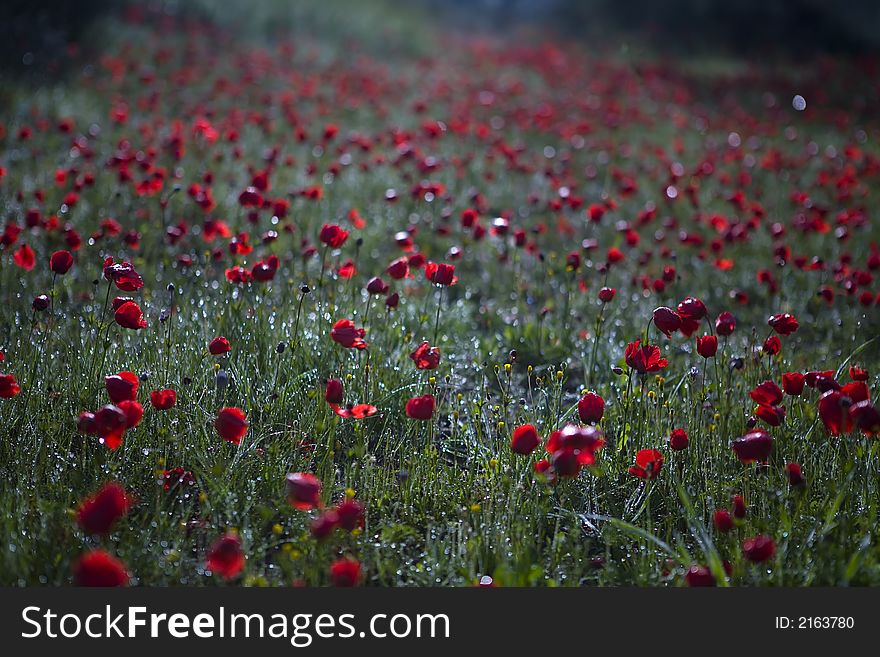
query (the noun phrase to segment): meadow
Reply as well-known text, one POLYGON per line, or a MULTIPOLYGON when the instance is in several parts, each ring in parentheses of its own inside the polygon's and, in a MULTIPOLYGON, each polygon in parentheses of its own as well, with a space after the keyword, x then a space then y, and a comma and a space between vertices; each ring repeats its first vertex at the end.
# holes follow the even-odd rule
POLYGON ((540 35, 515 41, 428 26, 404 43, 366 26, 354 34, 334 32, 331 24, 262 39, 198 15, 158 16, 133 11, 116 20, 100 48, 70 49, 71 71, 48 84, 4 83, 0 128, 0 534, 0 585, 489 586, 835 586, 880 584, 880 548, 875 540, 880 504, 880 417, 873 403, 880 372, 879 75, 871 60, 817 58, 797 66, 735 61, 701 65, 661 55, 597 49, 540 35))

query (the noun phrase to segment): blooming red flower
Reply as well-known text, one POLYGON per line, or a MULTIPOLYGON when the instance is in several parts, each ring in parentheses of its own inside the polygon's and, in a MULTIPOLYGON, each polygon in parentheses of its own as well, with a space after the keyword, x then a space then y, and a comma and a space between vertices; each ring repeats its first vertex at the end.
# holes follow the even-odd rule
POLYGON ((734 523, 730 512, 726 509, 716 509, 713 515, 713 524, 720 533, 727 533, 733 529, 734 523))
POLYGON ((325 397, 325 401, 330 404, 342 404, 344 400, 344 390, 342 381, 338 379, 329 379, 326 384, 325 397))
POLYGON ((236 407, 226 407, 219 412, 214 424, 215 428, 220 435, 222 439, 235 445, 239 445, 249 426, 244 411, 236 407))
POLYGON ((664 306, 656 308, 653 312, 652 317, 654 325, 669 338, 670 336, 681 328, 682 322, 681 317, 673 310, 664 306))
POLYGON ((609 303, 615 297, 616 293, 616 289, 608 287, 602 287, 599 292, 598 295, 599 300, 603 303, 609 303))
POLYGON ((256 262, 252 268, 251 273, 252 278, 259 282, 267 282, 273 279, 280 265, 278 256, 273 255, 266 259, 256 262))
POLYGON ((578 415, 582 422, 594 424, 600 422, 603 416, 605 404, 604 399, 599 395, 593 392, 588 392, 578 401, 578 415))
POLYGON ((773 447, 773 438, 765 431, 760 429, 756 429, 731 442, 731 447, 741 462, 745 464, 752 463, 758 461, 764 462, 768 459, 773 447))
POLYGON ((861 367, 856 365, 851 365, 848 370, 850 378, 854 381, 867 381, 869 377, 869 372, 865 369, 861 367))
POLYGON ((77 520, 79 524, 86 532, 96 534, 107 534, 118 520, 125 515, 132 504, 132 500, 119 483, 115 482, 108 482, 98 492, 82 501, 77 511, 77 520))
POLYGON ((15 377, 9 374, 0 374, 0 398, 7 399, 14 397, 20 393, 21 389, 15 377))
POLYGON ((780 335, 787 336, 797 331, 799 325, 797 320, 793 315, 786 313, 780 313, 771 316, 768 320, 769 326, 780 335))
POLYGON ((697 337, 696 348, 699 355, 706 359, 714 357, 717 351, 718 342, 716 336, 712 335, 705 335, 697 337))
POLYGON ((554 472, 565 477, 573 477, 578 475, 582 466, 593 466, 596 460, 596 453, 605 445, 604 433, 595 426, 580 426, 569 424, 554 432, 549 437, 545 449, 551 456, 551 461, 554 472))
POLYGON ((754 563, 760 563, 765 562, 772 558, 775 554, 776 548, 774 540, 770 536, 760 535, 745 540, 742 545, 745 558, 754 563))
POLYGON ((701 320, 707 316, 708 312, 706 307, 700 299, 693 297, 686 297, 677 307, 677 314, 679 315, 681 322, 680 330, 686 337, 690 337, 697 329, 701 320))
POLYGON ((455 266, 450 264, 431 262, 427 262, 424 269, 427 280, 437 285, 446 286, 454 285, 458 279, 454 274, 455 266))
POLYGON ((92 587, 115 587, 126 586, 129 581, 129 575, 123 563, 105 551, 98 549, 89 552, 79 558, 74 567, 74 580, 77 586, 92 587))
POLYGON ((868 400, 863 400, 852 404, 849 408, 849 416, 856 427, 866 435, 873 436, 880 434, 880 413, 874 404, 868 400))
POLYGON ((365 328, 356 328, 354 322, 348 319, 341 319, 336 322, 331 330, 331 339, 346 348, 365 349, 369 344, 363 340, 366 332, 365 328))
POLYGON ((120 306, 115 312, 114 318, 117 324, 125 328, 136 330, 146 328, 147 324, 141 309, 138 304, 132 301, 127 301, 120 306))
POLYGON ((64 275, 70 270, 74 262, 72 254, 68 251, 64 250, 60 250, 53 253, 50 258, 50 270, 57 275, 64 275))
POLYGON ((386 269, 386 271, 392 279, 399 280, 406 278, 409 274, 409 267, 407 257, 402 257, 392 261, 386 269))
POLYGON ((686 449, 689 445, 689 437, 686 431, 681 428, 676 428, 670 433, 669 440, 669 445, 672 450, 679 451, 686 449))
POLYGON ((785 468, 788 479, 791 486, 798 487, 805 485, 805 480, 803 476, 801 464, 794 462, 786 464, 785 468))
POLYGON ((779 426, 783 422, 786 415, 786 411, 785 406, 767 406, 758 404, 756 407, 754 412, 756 416, 770 426, 779 426))
POLYGON ((659 474, 663 464, 663 457, 662 453, 655 449, 642 449, 637 452, 636 457, 636 465, 629 468, 628 472, 633 475, 642 479, 655 479, 659 474))
POLYGON ((111 401, 116 405, 125 400, 136 400, 139 383, 139 379, 133 372, 127 371, 123 371, 117 374, 105 377, 105 386, 111 401))
POLYGON ((241 546, 241 541, 238 535, 230 532, 217 539, 208 550, 205 567, 208 570, 227 580, 236 577, 244 567, 246 558, 241 546))
POLYGON ((780 403, 783 398, 782 390, 773 382, 768 380, 758 385, 749 393, 752 400, 759 404, 766 405, 775 405, 780 403))
POLYGON ((175 405, 177 397, 176 391, 172 389, 162 389, 158 390, 155 390, 150 393, 150 400, 153 407, 158 410, 167 410, 171 408, 175 405))
POLYGON ((868 390, 864 382, 853 382, 837 390, 829 390, 820 397, 818 404, 819 416, 827 430, 833 436, 852 431, 853 427, 853 420, 849 410, 852 405, 868 400, 868 390))
POLYGON ((328 537, 336 529, 339 524, 339 516, 335 509, 331 509, 321 514, 310 523, 310 531, 313 537, 317 540, 322 540, 328 537))
POLYGON ((378 410, 375 406, 368 404, 363 403, 342 407, 337 404, 331 404, 331 409, 339 416, 343 418, 354 419, 363 419, 376 414, 378 410))
POLYGON ((530 455, 537 447, 542 442, 535 426, 531 424, 526 424, 518 427, 514 430, 510 446, 512 451, 517 454, 524 455, 530 455))
POLYGON ((441 357, 439 348, 435 347, 431 347, 428 341, 423 341, 409 356, 415 363, 417 369, 424 370, 432 370, 438 367, 441 357))
POLYGON ((805 378, 803 374, 798 372, 787 372, 782 375, 782 386, 785 393, 790 396, 798 396, 802 394, 805 383, 805 378))
POLYGON ((736 320, 733 314, 728 311, 721 312, 716 319, 715 325, 716 333, 722 336, 728 336, 732 334, 736 327, 736 320))
POLYGON ((348 231, 337 225, 324 224, 321 229, 319 236, 320 241, 331 248, 340 248, 345 242, 349 235, 348 231))
POLYGON ((625 360, 628 366, 641 374, 652 372, 656 372, 667 366, 668 362, 666 358, 661 358, 661 353, 659 347, 647 344, 640 348, 640 339, 628 344, 625 353, 625 360))
POLYGON ((128 292, 136 291, 144 286, 143 279, 129 262, 114 263, 113 258, 107 258, 104 262, 103 273, 105 280, 112 281, 118 289, 128 292))
POLYGON ((210 341, 208 349, 211 355, 221 355, 229 352, 231 348, 228 340, 222 336, 218 336, 210 341))
POLYGON ((315 476, 309 473, 298 472, 296 473, 289 473, 286 478, 287 492, 288 501, 295 508, 302 511, 306 511, 318 507, 322 505, 321 495, 322 491, 322 481, 315 476))
POLYGON ((407 401, 405 409, 406 415, 412 419, 421 420, 431 420, 435 407, 435 398, 430 393, 422 396, 412 398, 407 401))
POLYGON ((135 400, 124 400, 118 403, 118 408, 124 413, 126 420, 126 429, 130 429, 136 427, 140 422, 143 416, 143 408, 141 404, 135 400))
POLYGON ((389 285, 380 277, 376 276, 369 280, 366 287, 367 292, 372 295, 385 295, 389 290, 389 285))
POLYGON ((689 587, 712 587, 716 586, 716 581, 714 576, 709 569, 703 566, 694 565, 686 572, 685 579, 689 587))
POLYGON ((364 506, 356 500, 352 499, 346 499, 336 507, 336 511, 338 518, 339 526, 347 531, 353 531, 364 524, 364 506))
POLYGON ((762 346, 762 350, 766 355, 771 356, 778 355, 781 351, 781 342, 778 336, 772 335, 765 340, 762 346))
POLYGON ((128 419, 124 411, 116 405, 105 405, 94 414, 94 424, 95 432, 101 440, 109 449, 114 450, 121 446, 124 433, 128 427, 128 419))
POLYGON ((30 246, 26 244, 22 244, 13 254, 13 260, 16 265, 26 271, 32 270, 35 266, 36 260, 34 252, 30 246))
POLYGON ((342 558, 333 562, 330 567, 330 577, 334 586, 339 587, 352 587, 357 586, 361 578, 361 564, 356 560, 349 558, 342 558))
POLYGON ((747 507, 744 499, 742 495, 734 495, 731 504, 734 518, 741 520, 745 519, 747 512, 747 507))

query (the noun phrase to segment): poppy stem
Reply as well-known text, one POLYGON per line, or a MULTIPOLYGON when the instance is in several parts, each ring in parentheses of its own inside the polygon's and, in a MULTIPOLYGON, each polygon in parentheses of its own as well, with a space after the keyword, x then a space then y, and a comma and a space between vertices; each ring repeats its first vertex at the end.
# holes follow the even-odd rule
POLYGON ((99 344, 101 341, 101 333, 104 329, 103 323, 109 304, 109 299, 111 291, 112 280, 108 282, 106 294, 101 317, 98 323, 96 334, 96 343, 93 348, 92 356, 92 360, 90 364, 88 381, 90 386, 95 375, 95 366, 97 358, 97 353, 99 344))
POLYGON ((594 341, 590 361, 590 367, 588 379, 588 385, 592 385, 596 365, 596 361, 599 341, 601 336, 602 321, 606 304, 603 302, 598 315, 593 337, 594 341))
POLYGON ((440 315, 442 306, 443 294, 443 287, 438 285, 438 292, 437 307, 435 321, 433 343, 432 343, 435 347, 437 344, 439 327, 440 315))

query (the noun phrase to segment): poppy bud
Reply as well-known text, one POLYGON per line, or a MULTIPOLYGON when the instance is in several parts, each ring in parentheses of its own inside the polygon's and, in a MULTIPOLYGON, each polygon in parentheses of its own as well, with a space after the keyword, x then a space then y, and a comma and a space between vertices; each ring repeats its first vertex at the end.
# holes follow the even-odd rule
POLYGON ((782 388, 787 395, 794 396, 798 396, 802 394, 805 384, 805 379, 804 375, 798 372, 790 372, 782 374, 782 388))
POLYGON ((736 327, 736 320, 732 313, 725 311, 720 313, 715 322, 716 334, 723 336, 728 336, 732 334, 736 327))
POLYGON ((672 450, 679 451, 686 449, 689 444, 689 437, 687 433, 684 429, 678 428, 672 431, 669 438, 669 445, 672 450))
POLYGON ((276 346, 276 353, 281 354, 283 354, 286 349, 286 343, 282 341, 283 342, 279 342, 276 346))
POLYGON ((706 359, 714 357, 717 351, 717 337, 713 335, 705 335, 697 338, 697 351, 699 355, 706 359))
POLYGON ((604 414, 604 409, 605 403, 603 398, 594 392, 588 392, 578 401, 578 414, 582 422, 594 424, 600 422, 604 414))
POLYGON ((32 303, 33 309, 39 312, 44 311, 48 309, 50 305, 50 300, 47 295, 43 294, 35 297, 32 303))
POLYGON ((726 533, 732 530, 734 525, 732 517, 730 513, 727 509, 717 509, 713 515, 713 523, 718 531, 721 533, 726 533))
POLYGON ((608 303, 613 299, 616 294, 616 289, 608 287, 604 287, 600 289, 598 296, 599 300, 603 303, 608 303))
POLYGON ((516 428, 513 434, 510 446, 512 452, 521 455, 529 455, 535 450, 540 443, 540 437, 534 425, 530 424, 526 424, 516 428))
POLYGON ((70 269, 74 262, 72 254, 69 251, 63 250, 53 253, 50 259, 50 270, 57 275, 65 275, 70 269))
POLYGON ((286 478, 288 502, 295 508, 302 511, 306 511, 321 505, 322 481, 312 474, 299 472, 300 473, 289 473, 286 478))
POLYGON ((787 464, 785 468, 791 486, 796 487, 803 486, 805 482, 800 464, 793 462, 787 464))
POLYGON ((344 399, 343 383, 338 379, 331 379, 327 381, 325 395, 325 401, 330 404, 342 404, 344 399))
POLYGON ((689 587, 712 587, 716 586, 716 581, 714 576, 709 569, 703 566, 694 565, 689 569, 685 576, 686 582, 689 587))
POLYGON ((681 317, 674 311, 667 307, 658 307, 653 312, 652 318, 655 326, 668 337, 669 337, 681 327, 681 317))
POLYGON ((735 518, 741 520, 745 518, 747 514, 747 508, 744 499, 741 495, 735 495, 732 499, 733 515, 735 518))
POLYGON ((761 535, 746 539, 743 543, 743 554, 748 560, 754 563, 759 563, 764 562, 772 558, 775 554, 776 548, 774 540, 770 537, 765 535, 761 535))

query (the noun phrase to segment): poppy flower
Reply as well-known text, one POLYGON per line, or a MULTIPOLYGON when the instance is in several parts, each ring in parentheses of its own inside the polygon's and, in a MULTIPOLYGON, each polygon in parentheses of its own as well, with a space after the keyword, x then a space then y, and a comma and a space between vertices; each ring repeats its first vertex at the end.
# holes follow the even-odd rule
POLYGON ((19 394, 21 389, 14 375, 6 374, 0 374, 0 398, 9 399, 19 394))
POLYGON ((774 356, 780 354, 782 345, 779 337, 772 335, 765 340, 762 346, 763 353, 769 356, 774 356))
POLYGON ((177 397, 176 391, 172 389, 162 389, 158 390, 155 390, 150 393, 150 400, 153 407, 158 410, 167 410, 171 408, 175 405, 177 397))
POLYGON ((526 424, 518 427, 514 430, 510 446, 512 452, 522 455, 530 455, 537 447, 542 442, 535 426, 531 424, 526 424))
POLYGON ((210 354, 215 355, 221 355, 229 352, 231 349, 229 341, 224 336, 218 336, 211 340, 208 347, 210 354))
POLYGON ((640 339, 628 344, 625 351, 625 360, 628 366, 641 374, 652 372, 656 372, 667 366, 668 362, 666 358, 661 358, 660 348, 656 346, 647 344, 640 348, 640 339))
POLYGON ((745 519, 747 512, 747 507, 744 499, 742 495, 734 495, 731 502, 733 517, 739 520, 745 519))
POLYGON ((102 549, 97 549, 89 552, 79 558, 74 567, 74 581, 77 586, 92 587, 117 587, 126 586, 129 581, 129 575, 123 563, 102 549))
POLYGON ((616 293, 616 289, 608 287, 604 287, 599 290, 598 296, 599 300, 603 303, 609 303, 615 297, 616 293))
POLYGON ((331 330, 331 339, 346 348, 365 349, 369 344, 363 340, 366 330, 362 328, 356 328, 353 321, 346 319, 341 319, 336 322, 331 330))
POLYGON ((324 224, 320 231, 319 238, 322 243, 331 248, 340 248, 345 242, 349 235, 348 231, 337 225, 324 224))
POLYGON ((716 509, 713 515, 713 524, 720 533, 726 533, 732 530, 734 526, 734 522, 730 513, 727 509, 716 509))
POLYGON ((786 464, 785 469, 790 485, 794 487, 799 487, 805 485, 805 480, 803 476, 801 464, 794 462, 786 464))
POLYGON ((206 569, 227 580, 231 579, 238 575, 244 567, 246 559, 241 546, 241 541, 238 535, 230 532, 217 539, 208 550, 205 566, 206 569))
POLYGON ((662 453, 655 449, 642 449, 637 452, 636 457, 636 465, 629 468, 627 472, 639 478, 648 480, 656 478, 660 473, 663 463, 663 457, 662 453))
POLYGON ((749 393, 752 400, 761 405, 775 405, 780 403, 783 398, 782 390, 773 382, 768 380, 758 385, 749 393))
POLYGON ((364 517, 364 507, 361 503, 354 499, 346 499, 338 505, 335 510, 338 517, 339 526, 349 532, 353 531, 363 525, 364 517))
POLYGON ((788 336, 798 330, 799 325, 797 320, 793 315, 786 313, 780 313, 771 316, 768 320, 768 325, 777 333, 784 336, 788 336))
POLYGON ((867 400, 867 395, 861 395, 862 391, 858 388, 849 390, 859 395, 858 399, 846 394, 843 389, 837 390, 829 390, 822 395, 818 402, 818 408, 819 416, 828 431, 833 437, 853 430, 853 422, 849 410, 852 404, 867 400))
POLYGON ((315 476, 309 473, 298 472, 296 473, 289 473, 286 478, 287 492, 288 502, 295 508, 301 511, 306 511, 321 506, 322 481, 315 476))
POLYGON ((26 271, 31 271, 34 267, 36 263, 36 260, 34 252, 30 246, 26 244, 22 244, 13 254, 13 260, 16 265, 26 271))
POLYGON ((731 447, 740 461, 744 464, 752 463, 757 461, 764 462, 768 459, 773 447, 773 438, 765 431, 760 429, 756 429, 731 442, 731 447))
POLYGON ((126 420, 126 429, 130 429, 136 427, 140 422, 143 416, 143 408, 141 404, 135 400, 124 400, 118 403, 118 408, 124 413, 126 420))
POLYGON ((109 482, 93 495, 86 498, 80 505, 77 511, 77 522, 87 533, 98 534, 107 534, 115 523, 126 514, 131 505, 132 501, 130 497, 118 482, 109 482))
POLYGON ((580 420, 585 423, 596 424, 603 418, 605 403, 603 398, 599 395, 593 392, 587 392, 578 402, 577 410, 580 420))
POLYGON ((383 295, 387 293, 389 289, 388 285, 381 277, 373 277, 368 282, 366 288, 367 292, 372 295, 383 295))
POLYGON ((431 420, 435 407, 435 398, 430 393, 422 396, 412 398, 407 401, 405 408, 406 415, 412 419, 421 420, 431 420))
POLYGON ((693 565, 687 572, 685 576, 686 583, 690 587, 712 587, 716 586, 716 581, 714 576, 709 569, 703 566, 693 565))
POLYGON ((354 587, 360 582, 361 576, 361 564, 356 560, 349 558, 342 558, 333 562, 330 567, 330 577, 334 586, 339 587, 354 587))
POLYGON ((399 280, 406 278, 409 274, 409 265, 406 257, 401 257, 391 262, 386 269, 386 272, 392 279, 399 280))
POLYGON ((439 348, 435 347, 431 347, 428 341, 424 341, 409 355, 415 364, 417 369, 424 370, 432 370, 438 367, 441 357, 439 348))
POLYGON ((146 328, 147 324, 141 309, 138 304, 132 301, 127 301, 120 306, 115 312, 114 316, 115 322, 124 328, 135 330, 146 328))
POLYGON ((74 261, 72 254, 68 251, 64 250, 60 250, 53 253, 50 258, 50 270, 57 275, 65 275, 71 268, 74 261))
POLYGON ((880 434, 880 413, 872 402, 866 399, 852 404, 849 408, 849 416, 856 427, 866 435, 873 436, 880 434))
POLYGON ((108 258, 104 260, 103 273, 105 280, 111 281, 119 289, 126 292, 136 291, 144 286, 143 279, 129 262, 114 263, 113 258, 108 258))
POLYGON ((331 404, 331 409, 340 417, 350 419, 363 419, 376 414, 378 410, 375 406, 363 403, 343 407, 337 404, 331 404))
POLYGON ((690 337, 697 329, 701 320, 708 315, 708 311, 705 305, 700 299, 693 297, 686 297, 677 307, 677 313, 681 320, 681 325, 680 330, 686 337, 690 337))
POLYGON ((653 312, 652 319, 655 326, 668 337, 669 337, 681 328, 681 317, 673 310, 664 306, 656 308, 653 312))
POLYGON ((730 336, 734 331, 736 327, 736 320, 733 314, 728 311, 721 312, 716 319, 715 328, 717 334, 723 336, 730 336))
POLYGON ((339 517, 337 511, 332 509, 323 513, 314 519, 310 524, 310 532, 313 538, 317 540, 322 540, 331 535, 334 530, 339 526, 339 517))
POLYGON ((259 282, 267 282, 273 279, 279 267, 279 258, 275 254, 266 259, 256 262, 252 268, 251 273, 252 278, 259 282))
POLYGON ((338 379, 329 379, 326 384, 325 397, 325 401, 330 404, 342 404, 344 399, 344 390, 342 381, 338 379))
POLYGON ((35 311, 42 312, 48 309, 51 303, 49 298, 46 294, 36 296, 31 304, 35 311))
POLYGON ((798 372, 787 372, 782 375, 782 387, 785 393, 790 396, 799 396, 802 394, 805 384, 805 378, 803 374, 798 372))
POLYGON ((850 378, 854 381, 867 381, 869 377, 869 372, 865 369, 861 367, 856 365, 850 366, 848 371, 850 378))
POLYGON ((450 264, 431 262, 425 264, 425 275, 427 280, 437 285, 446 286, 454 285, 458 279, 454 274, 455 266, 450 264))
POLYGON ((103 406, 94 414, 95 422, 95 432, 101 440, 109 449, 114 450, 121 446, 124 433, 128 427, 128 419, 124 411, 117 406, 112 404, 103 406))
POLYGON ((717 337, 713 335, 704 335, 698 337, 696 343, 697 353, 705 359, 707 359, 715 356, 718 344, 717 337))
POLYGON ((754 412, 756 416, 770 426, 779 426, 783 422, 786 415, 786 411, 785 406, 768 406, 759 404, 756 407, 754 412))
POLYGON ((669 442, 670 450, 679 451, 686 449, 689 444, 689 437, 686 431, 680 428, 676 428, 670 433, 669 442))
POLYGON ((763 535, 759 535, 754 537, 746 539, 742 545, 744 555, 746 559, 754 563, 762 563, 767 561, 775 555, 776 549, 775 541, 769 536, 763 535))
POLYGON ((117 404, 125 400, 136 400, 139 383, 139 378, 133 372, 127 371, 123 371, 117 374, 105 377, 105 386, 109 397, 112 403, 117 404))
POLYGON ((240 409, 236 407, 226 407, 219 412, 214 424, 215 428, 220 435, 222 439, 235 445, 239 445, 249 426, 244 412, 240 409))

